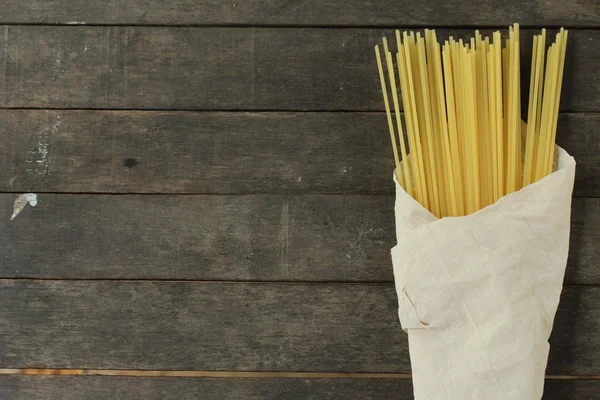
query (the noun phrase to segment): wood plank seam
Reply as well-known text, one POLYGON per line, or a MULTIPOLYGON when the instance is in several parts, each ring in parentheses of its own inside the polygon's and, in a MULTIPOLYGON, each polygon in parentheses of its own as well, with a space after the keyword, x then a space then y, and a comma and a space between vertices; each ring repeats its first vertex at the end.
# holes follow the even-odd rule
MULTIPOLYGON (((390 280, 376 281, 346 281, 342 280, 330 281, 302 280, 298 280, 294 281, 290 280, 227 280, 179 279, 173 279, 167 278, 163 279, 143 278, 57 278, 35 277, 15 277, 0 277, 0 282, 13 281, 29 281, 34 282, 38 281, 47 282, 102 282, 125 283, 177 283, 218 285, 241 284, 260 284, 269 285, 273 284, 282 285, 342 285, 346 286, 350 285, 365 286, 380 286, 389 287, 394 285, 394 281, 390 280)), ((600 287, 600 284, 566 283, 562 287, 569 288, 593 288, 600 287)))
MULTIPOLYGON (((46 22, 42 23, 17 22, 3 21, 0 18, 0 25, 5 26, 61 27, 127 27, 158 28, 266 28, 289 29, 377 29, 395 29, 400 26, 407 29, 480 29, 506 29, 506 24, 480 24, 469 25, 461 24, 457 25, 422 23, 400 24, 336 24, 324 25, 314 24, 270 23, 175 23, 171 24, 149 23, 67 23, 50 23, 46 22)), ((574 25, 558 23, 544 23, 543 27, 549 29, 558 29, 562 27, 569 30, 600 30, 600 26, 574 25)), ((527 29, 541 29, 542 25, 519 23, 519 27, 527 29)))
MULTIPOLYGON (((211 371, 189 370, 174 371, 170 370, 130 370, 108 369, 56 369, 34 368, 10 369, 5 368, 0 370, 0 375, 65 375, 88 376, 118 376, 141 377, 189 377, 202 378, 206 377, 213 378, 288 378, 311 379, 319 378, 324 379, 411 379, 413 375, 406 373, 342 373, 334 372, 330 373, 326 372, 270 372, 254 371, 250 372, 244 371, 211 371)), ((547 375, 546 380, 600 380, 600 375, 576 375, 572 376, 564 375, 547 375)))

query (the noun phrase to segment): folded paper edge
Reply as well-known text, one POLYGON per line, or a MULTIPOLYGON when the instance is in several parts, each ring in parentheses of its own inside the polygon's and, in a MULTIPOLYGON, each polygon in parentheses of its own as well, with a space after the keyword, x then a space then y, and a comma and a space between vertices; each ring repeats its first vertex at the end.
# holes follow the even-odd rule
POLYGON ((497 207, 501 202, 510 201, 510 198, 524 191, 532 191, 548 182, 551 179, 556 179, 558 175, 570 172, 574 177, 576 165, 574 157, 561 147, 557 145, 557 160, 555 164, 555 170, 550 174, 541 179, 526 186, 515 192, 506 195, 502 197, 494 203, 483 208, 474 213, 468 215, 456 217, 451 216, 439 218, 433 214, 409 194, 399 183, 397 179, 396 169, 393 169, 392 178, 395 185, 396 195, 395 213, 397 219, 399 215, 396 209, 399 198, 403 198, 410 207, 410 214, 417 215, 422 219, 432 222, 445 218, 464 218, 481 212, 484 210, 497 207))

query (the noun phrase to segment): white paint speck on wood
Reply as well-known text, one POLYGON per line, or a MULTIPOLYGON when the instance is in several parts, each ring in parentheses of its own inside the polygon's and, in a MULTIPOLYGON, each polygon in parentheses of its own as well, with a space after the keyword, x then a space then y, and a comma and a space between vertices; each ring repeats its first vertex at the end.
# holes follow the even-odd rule
POLYGON ((10 220, 14 220, 17 215, 21 212, 28 203, 34 208, 37 204, 37 195, 34 193, 26 193, 18 196, 15 200, 13 207, 13 213, 10 220))

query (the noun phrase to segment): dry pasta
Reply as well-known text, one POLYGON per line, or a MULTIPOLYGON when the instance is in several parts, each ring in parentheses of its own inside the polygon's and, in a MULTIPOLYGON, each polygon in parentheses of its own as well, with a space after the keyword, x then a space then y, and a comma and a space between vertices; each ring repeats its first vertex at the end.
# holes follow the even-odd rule
POLYGON ((521 119, 520 33, 518 24, 513 24, 503 48, 500 32, 494 32, 491 39, 476 31, 475 36, 467 41, 450 37, 443 44, 439 43, 434 30, 425 30, 424 34, 396 31, 396 45, 395 58, 384 37, 382 55, 379 46, 374 46, 399 185, 437 217, 468 215, 496 202, 500 198, 540 179, 552 172, 555 149, 556 131, 568 32, 562 28, 546 53, 546 29, 533 37, 533 44, 526 126, 521 119), (404 125, 400 112, 400 98, 404 109, 404 125), (393 108, 389 104, 388 88, 391 93, 393 108))

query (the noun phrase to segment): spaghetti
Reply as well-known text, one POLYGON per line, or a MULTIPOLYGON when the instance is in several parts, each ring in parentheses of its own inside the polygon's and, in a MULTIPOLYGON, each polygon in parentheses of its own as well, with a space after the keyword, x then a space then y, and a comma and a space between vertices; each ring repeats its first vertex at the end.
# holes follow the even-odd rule
POLYGON ((420 203, 438 217, 467 215, 496 202, 500 198, 539 180, 553 171, 557 122, 568 31, 561 29, 545 55, 546 29, 533 37, 533 45, 526 127, 521 118, 520 34, 518 23, 508 29, 510 34, 502 48, 500 32, 494 32, 491 38, 482 36, 478 30, 468 42, 451 37, 441 45, 434 30, 425 30, 424 34, 396 31, 397 50, 394 57, 384 37, 383 42, 383 55, 375 45, 377 62, 396 168, 398 183, 420 203), (404 107, 404 128, 400 112, 400 98, 404 107), (388 86, 392 95, 393 110, 388 95, 388 86))

